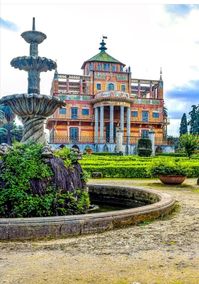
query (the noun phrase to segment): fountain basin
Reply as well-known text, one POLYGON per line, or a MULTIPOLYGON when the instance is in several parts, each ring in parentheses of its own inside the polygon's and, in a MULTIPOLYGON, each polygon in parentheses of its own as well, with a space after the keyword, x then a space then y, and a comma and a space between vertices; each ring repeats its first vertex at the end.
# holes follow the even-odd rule
POLYGON ((130 225, 135 225, 140 222, 152 220, 170 213, 174 209, 175 201, 170 195, 160 192, 141 188, 104 185, 97 185, 91 184, 89 187, 89 191, 91 198, 107 202, 117 203, 129 205, 136 200, 148 204, 141 207, 101 213, 86 214, 82 215, 46 217, 22 218, 0 218, 0 240, 20 240, 31 239, 54 238, 60 238, 85 234, 97 233, 130 225))
POLYGON ((5 96, 0 99, 0 104, 4 104, 10 106, 14 113, 21 117, 32 116, 41 116, 45 117, 49 116, 54 113, 55 110, 59 107, 61 107, 65 105, 65 103, 57 98, 51 96, 33 93, 31 94, 17 94, 13 95, 5 96))
POLYGON ((43 33, 38 31, 32 30, 31 31, 27 31, 22 33, 21 35, 24 40, 28 43, 31 44, 31 43, 35 43, 39 44, 43 42, 46 38, 46 35, 43 33))
POLYGON ((45 57, 31 56, 20 56, 22 57, 17 57, 12 59, 10 63, 12 67, 17 68, 21 70, 27 71, 27 72, 34 69, 35 70, 36 70, 39 72, 45 72, 50 71, 55 69, 57 65, 55 61, 52 60, 45 57))

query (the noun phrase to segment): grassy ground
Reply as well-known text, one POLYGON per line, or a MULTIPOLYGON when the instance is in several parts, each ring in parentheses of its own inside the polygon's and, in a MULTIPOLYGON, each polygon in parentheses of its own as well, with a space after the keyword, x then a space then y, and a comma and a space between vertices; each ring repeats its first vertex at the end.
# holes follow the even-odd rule
POLYGON ((179 210, 167 218, 122 229, 110 231, 104 233, 57 240, 22 242, 0 242, 0 283, 19 284, 73 284, 77 283, 86 284, 199 284, 199 188, 196 184, 196 179, 187 179, 185 183, 181 186, 167 186, 163 185, 156 179, 100 179, 88 181, 94 183, 113 184, 131 186, 143 186, 147 188, 151 188, 169 193, 178 201, 179 206, 179 210))

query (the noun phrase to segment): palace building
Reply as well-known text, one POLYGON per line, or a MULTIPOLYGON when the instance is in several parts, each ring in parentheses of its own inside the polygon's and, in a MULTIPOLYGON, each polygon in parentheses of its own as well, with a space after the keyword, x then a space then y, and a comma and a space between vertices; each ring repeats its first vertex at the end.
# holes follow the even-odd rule
POLYGON ((58 97, 66 103, 66 107, 58 109, 47 121, 47 127, 50 131, 50 143, 55 144, 77 145, 82 151, 86 146, 90 146, 94 151, 114 151, 116 143, 116 133, 119 128, 123 133, 123 145, 128 147, 128 152, 133 153, 136 143, 140 137, 148 137, 149 130, 153 130, 155 137, 155 145, 166 145, 167 126, 168 122, 166 112, 164 107, 162 74, 161 70, 159 80, 133 79, 130 68, 107 53, 106 42, 105 44, 104 37, 100 44, 99 53, 84 62, 82 66, 83 75, 60 74, 56 71, 52 82, 51 95, 58 97))

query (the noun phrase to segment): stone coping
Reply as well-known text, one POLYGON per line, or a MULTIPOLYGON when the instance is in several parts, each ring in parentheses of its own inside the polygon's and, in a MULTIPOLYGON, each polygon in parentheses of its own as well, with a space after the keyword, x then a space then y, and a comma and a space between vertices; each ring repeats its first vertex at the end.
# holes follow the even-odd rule
POLYGON ((55 238, 60 238, 85 234, 97 233, 130 225, 134 225, 140 222, 152 220, 170 213, 175 205, 175 200, 168 194, 139 187, 132 187, 114 186, 102 184, 101 185, 89 184, 89 192, 105 196, 107 194, 113 196, 115 191, 115 196, 119 196, 125 200, 128 198, 130 199, 135 196, 141 196, 141 200, 148 202, 156 202, 151 204, 140 207, 108 212, 88 214, 64 216, 46 217, 18 218, 0 218, 0 240, 21 240, 32 239, 55 238))

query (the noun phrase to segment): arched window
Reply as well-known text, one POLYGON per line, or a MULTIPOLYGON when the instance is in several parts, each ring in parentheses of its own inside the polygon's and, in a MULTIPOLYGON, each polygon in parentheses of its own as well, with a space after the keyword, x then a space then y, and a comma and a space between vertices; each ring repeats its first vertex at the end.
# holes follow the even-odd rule
POLYGON ((111 91, 115 89, 115 87, 113 83, 109 83, 108 86, 108 91, 111 91))

